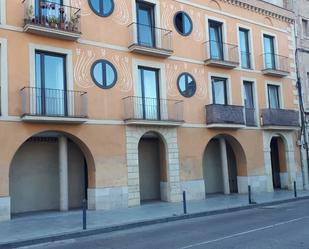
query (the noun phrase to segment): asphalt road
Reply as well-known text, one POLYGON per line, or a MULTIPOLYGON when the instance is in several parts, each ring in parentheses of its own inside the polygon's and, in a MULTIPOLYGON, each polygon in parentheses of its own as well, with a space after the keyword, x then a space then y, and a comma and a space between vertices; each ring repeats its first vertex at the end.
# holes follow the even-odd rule
POLYGON ((243 211, 206 217, 155 225, 129 230, 64 241, 29 247, 34 249, 52 249, 56 248, 67 249, 172 249, 279 249, 309 249, 309 200, 305 200, 276 206, 271 206, 243 211))

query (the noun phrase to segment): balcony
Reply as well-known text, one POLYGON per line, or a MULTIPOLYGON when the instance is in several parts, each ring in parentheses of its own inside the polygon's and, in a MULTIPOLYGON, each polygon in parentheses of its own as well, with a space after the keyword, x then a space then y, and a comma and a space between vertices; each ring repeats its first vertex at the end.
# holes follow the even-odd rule
POLYGON ((253 108, 245 108, 245 120, 246 126, 251 127, 255 127, 257 126, 256 113, 255 109, 253 108))
POLYGON ((81 10, 70 6, 57 4, 51 1, 41 1, 39 6, 33 5, 33 1, 29 0, 23 0, 24 10, 24 32, 60 39, 69 40, 73 41, 78 39, 81 35, 81 31, 80 14, 81 10))
POLYGON ((130 41, 128 49, 132 52, 146 55, 150 55, 163 58, 167 58, 173 54, 172 43, 172 31, 150 26, 136 23, 133 23, 128 26, 130 35, 130 41))
POLYGON ((148 125, 171 126, 180 126, 184 122, 183 117, 183 101, 163 99, 150 98, 146 98, 134 96, 130 96, 123 99, 124 105, 124 113, 125 115, 124 120, 126 124, 131 125, 148 125))
POLYGON ((208 128, 228 128, 235 129, 244 128, 245 126, 244 107, 242 106, 228 105, 212 104, 206 106, 206 123, 208 128))
POLYGON ((299 111, 280 109, 263 109, 261 113, 261 125, 266 129, 294 129, 298 127, 299 127, 299 111))
POLYGON ((288 76, 290 71, 289 62, 289 58, 284 56, 279 55, 270 53, 265 53, 262 55, 263 65, 262 73, 265 75, 276 77, 284 77, 288 76))
POLYGON ((48 89, 32 87, 25 87, 20 90, 21 96, 21 119, 26 122, 40 122, 63 123, 83 123, 87 121, 87 93, 85 92, 74 91, 54 89, 48 89))
POLYGON ((205 59, 204 61, 206 66, 218 67, 227 69, 231 69, 236 68, 239 64, 239 59, 238 46, 236 45, 230 44, 214 41, 207 41, 205 44, 205 59))

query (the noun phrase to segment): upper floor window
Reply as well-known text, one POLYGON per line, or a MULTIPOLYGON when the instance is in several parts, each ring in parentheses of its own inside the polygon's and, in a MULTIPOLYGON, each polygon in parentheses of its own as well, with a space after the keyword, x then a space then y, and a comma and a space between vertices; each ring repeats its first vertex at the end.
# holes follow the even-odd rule
POLYGON ((191 19, 189 15, 186 13, 182 11, 178 12, 177 12, 174 17, 174 23, 175 27, 178 32, 179 33, 184 36, 187 36, 191 34, 193 28, 193 24, 191 19))
POLYGON ((227 93, 227 78, 213 77, 211 78, 212 84, 212 88, 213 104, 217 104, 226 105, 228 104, 227 93))
POLYGON ((303 35, 307 37, 309 37, 309 31, 308 20, 304 19, 302 19, 302 25, 303 35))
POLYGON ((223 60, 223 45, 222 28, 223 24, 220 22, 209 20, 209 39, 210 53, 211 59, 222 60, 223 60))
POLYGON ((254 108, 254 104, 253 89, 253 82, 248 81, 244 81, 243 83, 244 91, 244 100, 245 108, 248 109, 252 109, 254 108))
POLYGON ((249 42, 249 30, 241 28, 239 30, 239 39, 241 63, 241 67, 246 69, 250 69, 251 67, 251 56, 249 42))
POLYGON ((91 68, 91 74, 92 78, 96 85, 104 89, 108 89, 113 87, 116 83, 117 79, 117 73, 116 69, 113 64, 105 60, 99 60, 95 62, 94 63, 91 68))
POLYGON ((89 4, 93 12, 100 16, 105 17, 111 15, 114 9, 114 1, 112 0, 88 0, 89 2, 89 4))
POLYGON ((156 46, 155 25, 154 9, 155 5, 140 1, 137 1, 136 4, 137 26, 138 44, 145 46, 154 47, 156 46))
POLYGON ((269 108, 272 109, 280 109, 280 99, 279 90, 279 86, 275 85, 268 84, 270 85, 267 85, 268 94, 269 108))
POLYGON ((275 52, 274 37, 269 35, 264 34, 263 38, 264 44, 264 57, 265 69, 276 69, 275 52))

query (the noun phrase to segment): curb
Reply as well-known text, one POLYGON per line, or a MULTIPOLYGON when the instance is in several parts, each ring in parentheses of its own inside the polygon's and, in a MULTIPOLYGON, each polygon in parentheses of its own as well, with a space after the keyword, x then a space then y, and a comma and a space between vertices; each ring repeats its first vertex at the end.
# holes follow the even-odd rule
POLYGON ((164 223, 176 221, 210 216, 220 214, 229 213, 243 210, 247 210, 266 206, 273 205, 277 205, 285 203, 295 202, 303 200, 308 200, 309 196, 304 196, 306 197, 301 197, 290 199, 274 201, 259 204, 255 204, 237 207, 224 209, 187 214, 167 217, 135 222, 107 227, 89 229, 84 231, 83 230, 58 234, 30 239, 24 240, 14 241, 6 243, 0 243, 0 249, 8 249, 21 247, 52 242, 71 239, 78 238, 95 235, 136 228, 146 226, 164 223))

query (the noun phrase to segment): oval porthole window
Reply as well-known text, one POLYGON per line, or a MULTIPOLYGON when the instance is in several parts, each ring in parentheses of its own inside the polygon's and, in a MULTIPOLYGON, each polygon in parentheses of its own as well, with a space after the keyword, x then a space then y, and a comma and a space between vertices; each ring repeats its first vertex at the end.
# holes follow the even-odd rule
POLYGON ((174 17, 174 23, 175 27, 178 32, 179 33, 184 36, 187 36, 191 34, 193 27, 192 21, 189 15, 186 13, 182 11, 178 12, 177 12, 174 17))
POLYGON ((114 1, 112 0, 88 0, 89 2, 89 4, 93 12, 100 16, 105 17, 111 15, 114 9, 114 1))
POLYGON ((115 84, 117 80, 117 73, 116 69, 113 64, 112 65, 109 61, 103 60, 99 60, 95 62, 94 63, 91 68, 91 76, 96 85, 104 89, 108 89, 113 87, 115 84))
POLYGON ((188 98, 193 96, 195 94, 196 90, 196 83, 193 77, 193 76, 188 73, 182 73, 178 78, 177 83, 178 89, 181 95, 188 98))

